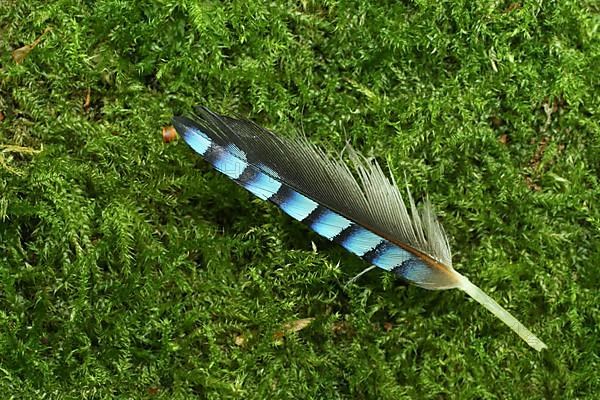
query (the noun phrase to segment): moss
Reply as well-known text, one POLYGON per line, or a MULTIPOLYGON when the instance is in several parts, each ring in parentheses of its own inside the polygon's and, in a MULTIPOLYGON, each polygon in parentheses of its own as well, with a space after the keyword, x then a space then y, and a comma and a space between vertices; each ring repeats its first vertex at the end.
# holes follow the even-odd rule
POLYGON ((206 2, 162 0, 150 3, 60 0, 0 3, 0 158, 0 388, 16 397, 111 398, 590 398, 598 390, 600 223, 600 167, 598 6, 592 1, 530 2, 459 1, 379 2, 366 1, 206 2), (487 312, 458 292, 430 292, 395 282, 388 275, 374 271, 352 286, 345 283, 365 265, 218 175, 182 143, 164 144, 159 134, 173 114, 187 113, 198 103, 229 114, 242 114, 282 134, 301 129, 315 142, 336 153, 346 141, 389 166, 399 180, 405 176, 416 194, 430 193, 451 239, 456 267, 507 307, 550 346, 548 353, 536 354, 487 312), (11 52, 34 41, 46 28, 51 28, 20 65, 12 61, 11 52), (283 324, 314 316, 309 327, 280 339, 283 324), (5 145, 16 146, 27 151, 8 151, 5 145))

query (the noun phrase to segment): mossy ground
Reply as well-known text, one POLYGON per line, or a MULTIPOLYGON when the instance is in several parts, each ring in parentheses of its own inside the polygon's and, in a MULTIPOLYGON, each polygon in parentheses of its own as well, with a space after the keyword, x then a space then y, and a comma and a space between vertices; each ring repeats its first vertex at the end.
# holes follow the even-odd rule
POLYGON ((6 398, 225 398, 489 399, 594 398, 600 388, 600 292, 600 85, 599 7, 595 1, 416 1, 233 1, 27 1, 4 0, 0 5, 0 396, 6 398), (276 207, 258 200, 212 170, 182 142, 163 144, 160 132, 174 114, 189 113, 196 103, 225 113, 240 114, 283 134, 300 129, 313 141, 336 153, 347 142, 388 166, 401 182, 405 177, 417 198, 428 192, 451 239, 456 268, 497 299, 546 342, 550 350, 537 354, 489 313, 458 291, 432 292, 395 282, 389 274, 373 271, 354 285, 345 284, 366 265, 282 214, 276 207), (19 65, 10 57, 13 51, 32 42, 47 28, 51 29, 19 65), (307 328, 281 336, 284 324, 303 318, 315 318, 307 328))

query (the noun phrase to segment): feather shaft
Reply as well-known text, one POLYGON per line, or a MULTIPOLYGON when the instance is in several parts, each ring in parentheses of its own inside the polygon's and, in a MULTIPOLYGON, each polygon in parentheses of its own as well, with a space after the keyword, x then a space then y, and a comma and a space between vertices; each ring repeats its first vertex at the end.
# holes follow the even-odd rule
POLYGON ((472 283, 465 277, 457 273, 460 276, 458 288, 462 290, 475 300, 482 305, 507 325, 529 345, 536 350, 539 351, 548 347, 543 342, 505 309, 478 287, 472 283))

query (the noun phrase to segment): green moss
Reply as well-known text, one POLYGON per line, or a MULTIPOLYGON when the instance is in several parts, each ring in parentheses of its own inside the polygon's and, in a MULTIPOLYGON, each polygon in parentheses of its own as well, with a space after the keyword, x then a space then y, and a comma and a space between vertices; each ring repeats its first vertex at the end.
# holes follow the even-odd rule
POLYGON ((365 1, 207 2, 161 0, 151 3, 61 0, 0 3, 0 192, 0 386, 2 393, 21 398, 190 398, 592 398, 600 386, 599 364, 600 166, 598 5, 591 1, 529 2, 456 1, 384 2, 365 1), (366 265, 216 174, 183 143, 163 144, 160 132, 174 114, 189 113, 193 104, 203 104, 224 113, 242 114, 282 134, 302 129, 311 140, 337 153, 346 141, 389 166, 400 181, 405 175, 416 195, 430 193, 451 239, 456 267, 512 311, 550 346, 548 353, 537 354, 486 311, 457 291, 431 292, 401 284, 375 270, 352 286, 345 283, 366 265), (14 63, 10 52, 33 41, 47 28, 51 29, 20 65, 14 63), (283 324, 314 316, 311 326, 280 339, 283 324), (8 151, 5 144, 43 152, 8 151))

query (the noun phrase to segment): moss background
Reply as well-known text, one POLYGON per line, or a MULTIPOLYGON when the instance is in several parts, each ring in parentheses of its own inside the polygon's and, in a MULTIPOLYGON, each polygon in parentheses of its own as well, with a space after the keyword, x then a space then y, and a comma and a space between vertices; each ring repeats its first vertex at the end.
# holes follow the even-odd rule
POLYGON ((600 183, 600 8, 595 1, 263 1, 42 1, 3 0, 0 5, 0 394, 3 398, 222 398, 485 399, 597 398, 599 389, 600 183), (181 141, 164 145, 160 132, 174 114, 188 114, 196 103, 224 113, 244 115, 284 135, 301 129, 315 142, 336 153, 347 141, 390 168, 400 182, 405 177, 417 198, 429 193, 451 239, 456 268, 493 296, 550 346, 539 355, 487 311, 457 291, 431 292, 394 281, 389 274, 373 271, 351 286, 346 282, 366 265, 213 171, 181 141), (20 64, 12 54, 48 30, 20 64), (302 331, 290 332, 295 320, 314 318, 302 331))

